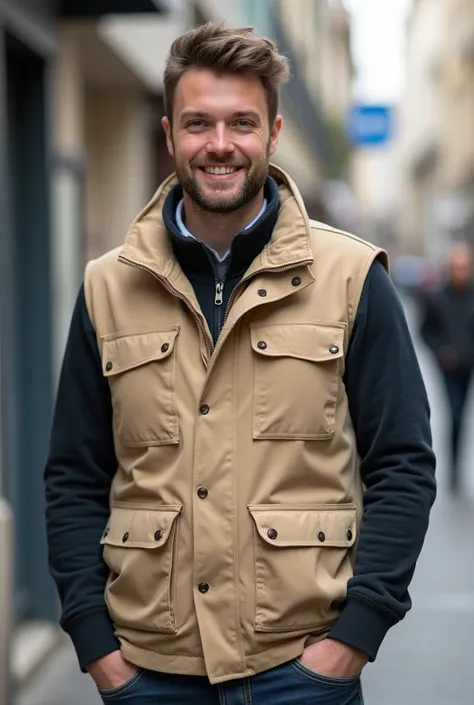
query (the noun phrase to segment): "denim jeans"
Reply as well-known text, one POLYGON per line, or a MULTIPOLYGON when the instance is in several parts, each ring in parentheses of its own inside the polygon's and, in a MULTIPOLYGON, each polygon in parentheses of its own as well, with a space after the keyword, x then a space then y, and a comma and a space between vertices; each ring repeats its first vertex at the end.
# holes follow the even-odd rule
POLYGON ((121 686, 112 690, 101 690, 100 694, 105 705, 306 705, 363 705, 360 678, 335 678, 317 674, 295 660, 252 677, 214 685, 210 685, 208 678, 182 675, 173 675, 141 670, 129 681, 121 686))

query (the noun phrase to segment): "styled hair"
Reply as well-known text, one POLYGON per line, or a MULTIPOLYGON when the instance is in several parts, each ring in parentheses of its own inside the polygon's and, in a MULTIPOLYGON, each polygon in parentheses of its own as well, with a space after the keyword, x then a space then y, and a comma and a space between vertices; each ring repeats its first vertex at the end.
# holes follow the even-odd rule
POLYGON ((171 124, 173 116, 173 105, 177 84, 184 73, 191 68, 203 68, 211 70, 218 74, 253 74, 259 77, 266 92, 270 124, 272 124, 278 112, 280 88, 289 78, 289 61, 285 56, 279 53, 276 43, 269 39, 255 35, 253 27, 227 28, 220 24, 210 22, 187 31, 173 42, 167 60, 164 73, 164 90, 165 110, 171 124))

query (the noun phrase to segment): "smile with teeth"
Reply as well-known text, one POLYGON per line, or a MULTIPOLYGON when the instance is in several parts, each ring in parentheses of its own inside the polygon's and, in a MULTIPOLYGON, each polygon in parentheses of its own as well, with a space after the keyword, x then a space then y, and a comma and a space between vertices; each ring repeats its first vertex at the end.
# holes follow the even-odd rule
POLYGON ((225 175, 234 173, 240 169, 240 167, 222 166, 218 166, 214 167, 203 167, 203 170, 207 173, 215 175, 225 175))

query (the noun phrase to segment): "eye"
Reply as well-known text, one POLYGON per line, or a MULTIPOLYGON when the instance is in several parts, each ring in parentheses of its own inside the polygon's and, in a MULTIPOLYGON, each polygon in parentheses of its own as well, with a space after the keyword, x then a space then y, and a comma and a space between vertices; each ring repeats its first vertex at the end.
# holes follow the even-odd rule
POLYGON ((204 121, 199 119, 196 119, 191 121, 186 125, 187 129, 195 130, 199 130, 205 127, 205 125, 204 121))
POLYGON ((238 120, 236 124, 239 128, 248 129, 253 128, 254 124, 251 120, 243 118, 243 119, 238 120))

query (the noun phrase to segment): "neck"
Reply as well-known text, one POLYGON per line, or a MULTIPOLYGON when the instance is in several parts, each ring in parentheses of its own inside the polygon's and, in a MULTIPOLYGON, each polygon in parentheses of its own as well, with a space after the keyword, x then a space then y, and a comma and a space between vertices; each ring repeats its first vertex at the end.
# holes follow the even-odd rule
POLYGON ((218 214, 202 210, 184 191, 183 195, 186 227, 198 240, 211 247, 222 256, 229 250, 234 237, 256 218, 262 207, 264 198, 263 188, 252 201, 231 213, 218 214))

